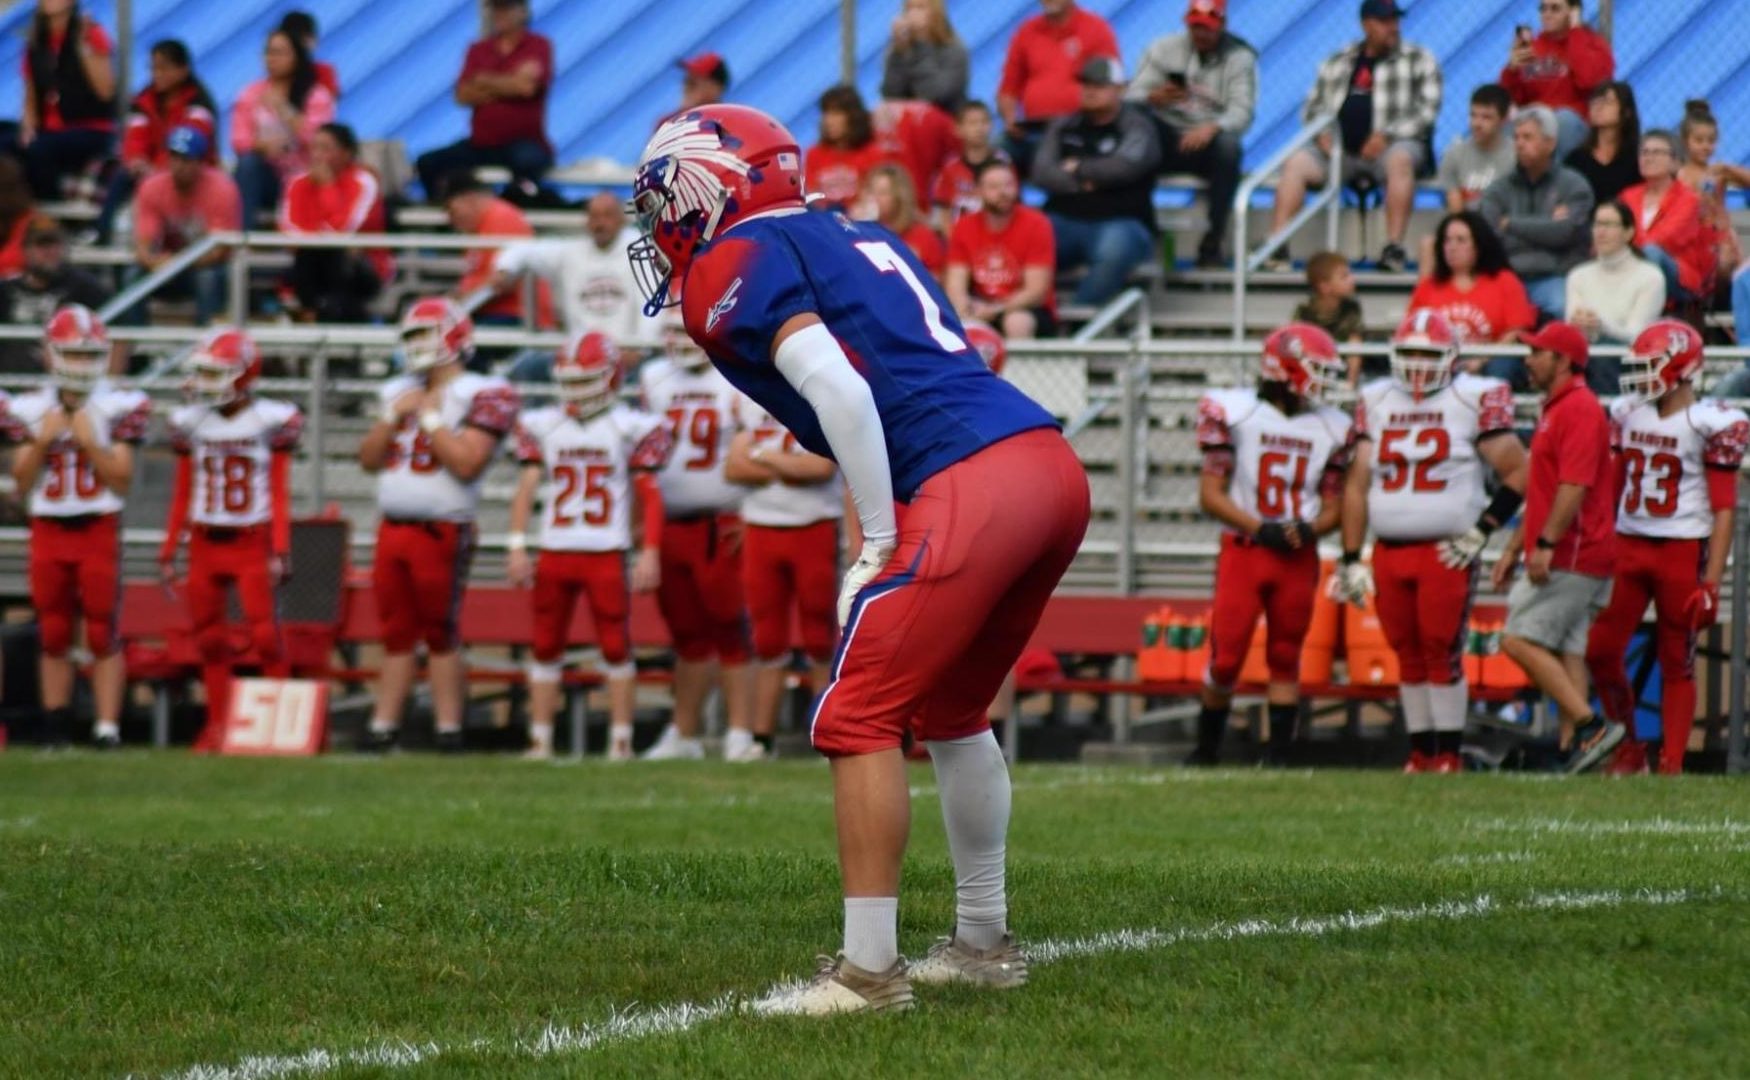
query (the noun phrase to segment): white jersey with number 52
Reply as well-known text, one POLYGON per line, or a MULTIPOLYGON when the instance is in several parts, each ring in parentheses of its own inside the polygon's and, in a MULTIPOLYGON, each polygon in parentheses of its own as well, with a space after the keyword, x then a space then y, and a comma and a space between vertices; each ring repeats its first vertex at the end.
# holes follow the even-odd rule
POLYGON ((1488 502, 1483 461, 1477 449, 1481 439, 1513 430, 1513 404, 1510 386, 1498 379, 1460 373, 1450 385, 1419 400, 1388 377, 1363 385, 1355 412, 1355 437, 1369 441, 1356 452, 1366 454, 1370 470, 1367 517, 1376 536, 1389 541, 1427 541, 1461 535, 1472 527, 1488 502))
MULTIPOLYGON (((751 525, 785 528, 801 527, 822 521, 842 519, 844 513, 843 480, 836 472, 829 480, 814 484, 789 484, 775 480, 748 491, 742 505, 743 518, 751 525)), ((751 432, 752 448, 770 453, 793 453, 801 451, 795 439, 766 409, 744 396, 739 403, 739 415, 742 425, 751 432)))
POLYGON ((516 429, 516 455, 521 464, 542 466, 545 476, 541 492, 542 515, 539 545, 543 550, 596 552, 626 550, 631 546, 631 470, 659 468, 670 444, 663 419, 625 405, 617 405, 581 422, 560 406, 553 405, 525 412, 516 429))
POLYGON ((1267 522, 1312 521, 1319 515, 1328 475, 1346 467, 1350 445, 1350 420, 1342 411, 1323 405, 1290 417, 1249 389, 1211 391, 1199 401, 1197 431, 1200 449, 1220 466, 1231 469, 1230 495, 1241 508, 1267 522))
POLYGON ((724 466, 737 425, 736 412, 739 392, 712 366, 689 370, 664 357, 647 362, 640 375, 644 405, 647 411, 666 420, 673 438, 673 450, 659 478, 665 512, 671 517, 713 512, 733 512, 739 508, 745 489, 724 479, 724 466))
POLYGON ((1735 478, 1750 439, 1750 421, 1744 412, 1712 401, 1699 401, 1666 417, 1660 416, 1657 405, 1619 397, 1610 407, 1612 447, 1619 454, 1624 480, 1618 511, 1618 530, 1621 534, 1659 538, 1697 539, 1711 536, 1715 513, 1709 490, 1708 470, 1720 470, 1735 478))

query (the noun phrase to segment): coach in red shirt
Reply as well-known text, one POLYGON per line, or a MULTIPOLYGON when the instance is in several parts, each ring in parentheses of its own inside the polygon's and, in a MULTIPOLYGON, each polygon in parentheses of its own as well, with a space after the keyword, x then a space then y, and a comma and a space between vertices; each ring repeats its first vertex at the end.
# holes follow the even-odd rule
POLYGON ((1512 574, 1522 544, 1526 575, 1510 591, 1503 649, 1559 708, 1565 738, 1571 735, 1567 772, 1580 772, 1600 762, 1625 735, 1624 725, 1594 715, 1586 691, 1584 659, 1591 622, 1609 599, 1615 556, 1615 472, 1609 449, 1609 419, 1585 381, 1589 350, 1585 334, 1565 322, 1555 322, 1524 339, 1531 351, 1525 365, 1532 385, 1545 395, 1543 410, 1530 445, 1530 465, 1521 532, 1512 537, 1493 575, 1497 591, 1512 574))
POLYGON ((454 92, 456 102, 473 109, 469 138, 419 156, 416 167, 428 199, 439 200, 445 196, 439 189, 445 177, 484 166, 507 167, 517 180, 537 181, 553 165, 553 151, 544 129, 545 104, 554 74, 553 49, 549 39, 528 30, 529 12, 527 0, 488 0, 491 36, 470 46, 454 92))
POLYGON ((1081 89, 1077 76, 1088 59, 1096 57, 1120 58, 1120 50, 1110 23, 1098 15, 1081 9, 1071 0, 1041 0, 1042 13, 1023 22, 1009 44, 997 97, 998 110, 1005 127, 1007 149, 1024 175, 1030 170, 1034 145, 1049 121, 1081 110, 1081 89))
POLYGON ((1054 335, 1056 328, 1054 284, 1055 241, 1050 222, 1043 213, 1019 203, 1019 181, 1012 162, 992 158, 981 165, 975 178, 982 209, 960 216, 950 235, 944 288, 962 318, 975 318, 994 324, 1004 337, 1012 340, 1054 335))

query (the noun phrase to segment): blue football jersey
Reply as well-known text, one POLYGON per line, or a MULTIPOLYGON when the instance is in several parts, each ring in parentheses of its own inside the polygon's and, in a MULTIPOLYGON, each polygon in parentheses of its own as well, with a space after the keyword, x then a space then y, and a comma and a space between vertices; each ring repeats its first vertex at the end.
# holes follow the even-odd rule
POLYGON ((785 379, 772 362, 773 337, 785 322, 803 312, 817 315, 870 387, 883 427, 896 498, 906 502, 930 476, 1004 438, 1057 423, 1043 408, 987 369, 939 286, 896 235, 877 224, 856 222, 839 213, 801 211, 750 219, 712 242, 692 261, 682 289, 685 326, 729 381, 763 406, 812 453, 832 457, 811 406, 785 379))

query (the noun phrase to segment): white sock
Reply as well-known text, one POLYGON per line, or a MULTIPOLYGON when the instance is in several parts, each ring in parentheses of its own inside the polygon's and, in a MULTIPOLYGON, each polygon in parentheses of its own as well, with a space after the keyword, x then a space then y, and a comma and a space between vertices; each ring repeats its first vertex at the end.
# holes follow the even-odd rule
POLYGON ((897 936, 897 897, 845 898, 844 903, 844 956, 851 963, 865 971, 877 973, 886 971, 898 961, 897 936))
POLYGON ((1468 715, 1468 684, 1462 681, 1449 685, 1429 685, 1426 689, 1430 699, 1432 729, 1439 732, 1462 732, 1465 728, 1468 715))
POLYGON ((617 742, 624 741, 626 745, 630 746, 633 735, 633 728, 629 725, 613 725, 610 731, 610 742, 617 742))
POLYGON ((553 744, 554 727, 551 723, 531 722, 529 726, 529 734, 532 747, 545 751, 550 751, 553 744))
POLYGON ((951 741, 930 741, 925 743, 933 762, 950 851, 956 874, 956 938, 974 949, 989 949, 1000 942, 1007 929, 1005 874, 1006 835, 1011 809, 1010 782, 1005 760, 993 733, 987 730, 975 736, 951 741))
POLYGON ((116 721, 98 720, 94 726, 94 737, 99 739, 110 738, 119 738, 119 725, 116 721))
POLYGON ((1413 735, 1434 730, 1429 684, 1401 684, 1399 694, 1407 732, 1413 735))
POLYGON ((378 716, 373 716, 369 724, 369 731, 373 734, 387 734, 396 732, 399 724, 393 720, 378 716))
POLYGON ((753 734, 748 730, 729 728, 726 734, 723 752, 725 757, 730 758, 746 751, 753 743, 753 734))

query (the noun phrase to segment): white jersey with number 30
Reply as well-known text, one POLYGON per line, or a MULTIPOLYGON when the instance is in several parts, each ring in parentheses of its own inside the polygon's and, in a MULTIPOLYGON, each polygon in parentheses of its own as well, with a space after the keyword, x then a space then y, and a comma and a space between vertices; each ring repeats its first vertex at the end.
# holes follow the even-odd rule
POLYGON ((1231 468, 1230 495, 1240 508, 1266 522, 1312 521, 1320 514, 1328 475, 1346 468, 1351 441, 1349 417, 1335 408, 1323 405, 1288 417, 1252 390, 1237 389, 1208 392, 1199 402, 1197 432, 1200 449, 1222 467, 1231 468))
POLYGON ((1418 399, 1390 378, 1375 380, 1362 387, 1355 413, 1356 436, 1369 442, 1357 452, 1366 454, 1371 476, 1368 497, 1368 518, 1376 537, 1392 541, 1427 541, 1461 535, 1471 528, 1488 503, 1483 461, 1477 447, 1484 437, 1513 430, 1513 404, 1510 386, 1500 379, 1461 374, 1446 388, 1418 399))
POLYGON ((1660 538, 1697 539, 1713 534, 1714 510, 1708 483, 1708 470, 1721 470, 1734 478, 1750 441, 1750 420, 1743 411, 1711 401, 1699 401, 1664 418, 1655 404, 1619 397, 1610 407, 1612 450, 1619 454, 1624 480, 1618 510, 1618 531, 1625 535, 1660 538))
POLYGON ((173 448, 179 453, 191 454, 192 476, 188 520, 199 525, 233 528, 265 524, 272 518, 270 479, 272 454, 294 449, 302 431, 302 415, 296 406, 283 402, 255 399, 229 417, 207 404, 186 405, 171 412, 170 422, 173 448))
POLYGON ((627 550, 631 544, 631 473, 634 468, 653 469, 661 465, 669 443, 663 419, 625 405, 617 405, 581 422, 557 404, 525 412, 516 429, 516 454, 520 464, 543 466, 545 476, 541 492, 542 512, 539 546, 544 550, 595 552, 627 550))
POLYGON ((673 437, 674 449, 659 477, 665 511, 671 517, 713 512, 733 512, 739 508, 745 489, 724 479, 724 466, 737 425, 736 411, 739 392, 710 364, 700 369, 687 369, 666 358, 647 362, 640 374, 644 406, 650 413, 666 419, 673 437))
MULTIPOLYGON (((28 510, 31 517, 80 517, 88 515, 120 513, 125 500, 100 480, 88 458, 74 443, 70 434, 63 434, 48 447, 36 485, 30 493, 28 510)), ((151 414, 151 402, 141 391, 115 388, 101 381, 68 419, 82 412, 90 418, 97 445, 107 447, 120 443, 139 444, 144 438, 151 414)), ((63 409, 59 392, 51 386, 13 397, 5 416, 6 440, 20 443, 35 439, 48 415, 63 409)))

